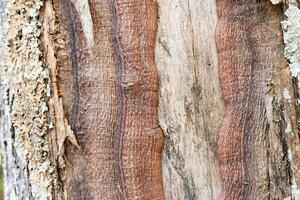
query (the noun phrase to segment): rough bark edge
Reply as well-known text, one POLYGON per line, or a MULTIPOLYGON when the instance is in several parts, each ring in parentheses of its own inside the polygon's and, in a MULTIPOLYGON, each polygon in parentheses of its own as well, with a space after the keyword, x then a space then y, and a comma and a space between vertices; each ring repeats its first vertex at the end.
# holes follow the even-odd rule
POLYGON ((300 170, 299 149, 299 141, 300 137, 299 130, 299 103, 299 86, 300 64, 300 15, 300 11, 297 6, 297 2, 293 1, 287 1, 284 6, 287 8, 285 12, 285 19, 282 23, 283 37, 285 46, 285 50, 284 54, 289 63, 289 69, 290 79, 293 86, 292 91, 292 95, 295 99, 295 102, 292 102, 292 98, 287 89, 283 90, 283 97, 288 103, 292 103, 294 108, 296 111, 296 125, 288 124, 285 132, 286 132, 288 139, 289 143, 288 148, 288 158, 290 163, 291 175, 291 199, 300 199, 300 194, 299 183, 300 179, 299 174, 300 170))
POLYGON ((49 68, 49 74, 51 81, 51 85, 47 85, 47 96, 51 97, 48 102, 49 106, 50 120, 50 131, 53 147, 52 151, 54 152, 55 158, 58 162, 58 167, 62 169, 65 167, 65 161, 63 157, 64 156, 65 146, 64 144, 67 138, 72 144, 80 148, 75 137, 66 117, 64 113, 64 110, 62 98, 60 94, 61 92, 58 83, 59 62, 57 60, 58 54, 62 54, 65 50, 62 46, 65 44, 64 37, 61 30, 61 26, 57 20, 55 9, 55 2, 50 0, 46 0, 44 8, 42 14, 43 14, 42 19, 43 22, 42 27, 43 32, 42 36, 43 52, 44 62, 45 68, 49 68))
POLYGON ((29 187, 27 196, 36 199, 60 199, 59 188, 59 183, 55 160, 53 154, 50 140, 52 136, 49 133, 53 123, 51 121, 48 103, 51 96, 50 90, 51 84, 49 70, 45 68, 42 61, 41 32, 40 12, 44 2, 40 0, 34 1, 27 1, 23 0, 19 1, 11 0, 8 4, 8 18, 7 37, 8 43, 5 50, 7 53, 7 66, 5 76, 6 81, 10 90, 9 102, 10 106, 11 129, 15 137, 13 141, 17 156, 20 158, 22 163, 28 169, 18 169, 21 170, 27 170, 28 176, 24 179, 28 179, 29 187))

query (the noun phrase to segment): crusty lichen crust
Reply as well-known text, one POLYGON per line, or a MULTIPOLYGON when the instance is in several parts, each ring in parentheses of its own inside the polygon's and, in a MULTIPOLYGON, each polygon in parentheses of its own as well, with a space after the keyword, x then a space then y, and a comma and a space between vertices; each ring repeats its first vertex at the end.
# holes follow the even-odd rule
POLYGON ((300 31, 299 33, 300 27, 300 11, 298 7, 292 5, 285 11, 286 18, 287 19, 282 22, 282 26, 284 34, 285 52, 285 56, 289 62, 289 66, 291 75, 293 77, 297 77, 300 73, 300 31))
POLYGON ((7 7, 8 17, 8 30, 7 35, 8 43, 6 46, 8 62, 7 60, 6 77, 11 92, 10 98, 12 130, 15 135, 15 146, 17 150, 17 154, 28 167, 29 177, 29 181, 32 187, 32 194, 33 199, 53 199, 53 192, 57 184, 57 176, 55 168, 51 162, 49 145, 47 141, 48 133, 48 107, 47 103, 49 98, 49 86, 50 82, 48 69, 44 68, 42 63, 40 46, 41 24, 39 20, 39 12, 44 2, 40 0, 10 0, 7 7))
MULTIPOLYGON (((282 22, 283 36, 285 47, 284 55, 289 62, 289 69, 291 77, 299 80, 300 70, 300 13, 300 9, 292 3, 288 2, 287 5, 287 9, 285 12, 285 20, 282 22)), ((290 148, 288 151, 288 157, 290 162, 292 166, 293 174, 297 174, 297 163, 293 162, 298 162, 293 160, 293 155, 297 154, 296 148, 290 148)), ((292 187, 292 199, 300 199, 300 191, 299 187, 296 182, 294 176, 291 177, 292 187)), ((288 93, 285 92, 283 95, 287 100, 289 97, 288 93)), ((298 86, 299 88, 299 83, 298 86)))

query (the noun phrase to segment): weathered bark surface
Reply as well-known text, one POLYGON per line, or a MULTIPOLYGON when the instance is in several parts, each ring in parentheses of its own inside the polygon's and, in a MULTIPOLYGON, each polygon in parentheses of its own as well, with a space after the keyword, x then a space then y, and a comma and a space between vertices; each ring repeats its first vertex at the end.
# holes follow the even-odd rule
POLYGON ((13 32, 8 50, 10 55, 7 76, 13 90, 9 98, 11 109, 0 112, 13 117, 13 123, 8 122, 6 117, 1 117, 1 129, 15 128, 17 132, 16 136, 5 130, 4 148, 5 147, 6 180, 11 182, 6 190, 9 199, 61 199, 63 194, 65 199, 164 199, 160 159, 163 141, 163 134, 158 124, 157 112, 158 96, 158 81, 154 57, 154 50, 157 28, 157 3, 151 0, 142 2, 137 0, 129 1, 53 1, 49 0, 44 2, 42 9, 40 10, 40 2, 32 1, 26 4, 24 0, 10 7, 10 22, 9 27, 13 32), (32 119, 34 113, 29 110, 36 112, 37 120, 32 119), (31 41, 38 42, 37 46, 32 46, 31 41), (42 25, 36 24, 38 18, 42 25), (59 169, 59 178, 55 169, 59 169), (43 62, 37 62, 40 57, 43 62), (40 12, 39 18, 35 14, 40 12), (25 10, 19 13, 20 8, 25 10), (30 72, 29 66, 33 68, 30 72), (16 71, 18 76, 14 77, 16 71), (77 137, 76 141, 73 134, 77 137))
POLYGON ((292 193, 291 198, 300 199, 300 131, 299 133, 300 127, 300 100, 299 102, 300 94, 299 80, 300 78, 300 59, 299 55, 300 51, 300 47, 299 43, 300 39, 300 34, 299 30, 300 24, 300 10, 299 8, 300 4, 300 0, 286 0, 283 7, 285 11, 284 16, 284 21, 282 22, 283 36, 285 46, 285 50, 284 54, 289 63, 289 67, 284 69, 280 76, 281 80, 280 85, 283 96, 284 108, 284 116, 286 124, 286 130, 285 130, 287 142, 285 146, 288 150, 288 157, 290 164, 290 168, 291 186, 292 193))
MULTIPOLYGON (((291 196, 292 184, 293 179, 290 154, 289 137, 286 132, 289 123, 295 124, 296 118, 295 107, 287 113, 295 117, 291 119, 285 115, 285 109, 289 109, 282 99, 283 87, 291 87, 292 83, 287 74, 287 64, 283 54, 284 48, 280 23, 282 19, 283 13, 281 5, 272 5, 270 1, 257 1, 253 0, 243 1, 229 1, 217 0, 219 20, 216 32, 216 41, 218 52, 219 70, 222 95, 225 105, 225 114, 218 141, 218 156, 220 163, 220 169, 223 185, 222 199, 283 199, 291 196)), ((293 126, 294 131, 298 132, 297 126, 293 126)))
POLYGON ((165 145, 163 157, 163 174, 165 194, 167 199, 279 199, 290 198, 297 199, 297 186, 299 163, 298 153, 299 149, 298 122, 298 91, 297 80, 291 78, 286 61, 283 55, 284 49, 280 22, 283 18, 282 4, 275 6, 267 1, 217 1, 218 5, 213 1, 200 2, 196 1, 159 1, 160 9, 159 29, 157 42, 156 59, 160 77, 160 123, 165 133, 165 145), (216 32, 216 42, 213 37, 217 20, 216 6, 218 6, 219 22, 216 32), (219 65, 217 61, 215 41, 218 47, 219 65), (223 183, 219 183, 219 166, 223 183), (223 116, 223 101, 225 105, 225 115, 223 116), (220 197, 221 185, 223 191, 220 197))
POLYGON ((169 1, 159 0, 159 28, 156 47, 156 63, 159 71, 160 81, 160 95, 159 112, 160 122, 165 134, 165 141, 162 161, 163 169, 164 188, 166 199, 219 199, 219 195, 221 191, 221 187, 216 156, 216 144, 218 132, 223 116, 223 104, 219 87, 219 81, 216 48, 214 38, 215 27, 217 22, 217 14, 215 1, 183 0, 175 0, 169 1))
POLYGON ((48 108, 47 101, 49 97, 46 90, 50 83, 48 75, 48 71, 44 64, 40 59, 42 57, 40 41, 41 27, 39 23, 39 13, 43 3, 39 1, 22 1, 14 2, 8 1, 7 26, 2 26, 3 35, 5 36, 5 41, 2 41, 1 53, 5 56, 4 65, 1 65, 1 78, 5 83, 5 90, 2 91, 4 101, 2 105, 3 111, 4 129, 1 140, 3 149, 5 153, 4 163, 6 184, 5 191, 5 198, 10 199, 59 199, 61 195, 59 186, 55 155, 51 151, 56 148, 55 144, 50 144, 51 137, 48 126, 48 108), (8 31, 7 35, 4 31, 8 31))
POLYGON ((160 157, 163 139, 163 134, 158 125, 157 114, 158 90, 158 82, 156 68, 154 61, 154 49, 157 27, 157 6, 155 1, 140 1, 136 0, 128 1, 115 0, 117 1, 89 1, 90 11, 80 10, 79 2, 60 1, 61 20, 68 39, 66 51, 69 57, 61 60, 59 77, 65 109, 73 131, 77 137, 80 148, 69 146, 67 150, 67 162, 65 172, 64 188, 70 199, 126 199, 163 199, 160 157), (84 18, 90 14, 92 19, 92 28, 86 23, 84 18), (86 31, 93 29, 92 35, 86 31))
MULTIPOLYGON (((208 200, 231 199, 299 199, 300 172, 299 123, 300 118, 299 93, 299 82, 300 66, 295 77, 284 56, 284 45, 280 23, 283 19, 283 10, 297 4, 297 0, 287 1, 282 5, 280 1, 258 0, 220 0, 214 1, 185 0, 159 1, 147 0, 45 0, 41 9, 39 0, 20 0, 10 6, 9 20, 10 41, 3 51, 9 54, 7 63, 1 62, 1 69, 0 114, 1 145, 5 153, 6 199, 203 199, 208 200), (164 137, 158 123, 158 118, 166 136, 161 164, 160 158, 164 137), (160 82, 160 94, 158 86, 158 74, 160 82)), ((285 44, 294 48, 292 41, 299 36, 287 37, 297 32, 292 29, 300 16, 292 14, 285 28, 285 44)), ((1 27, 8 18, 0 11, 1 27)), ((6 1, 2 0, 0 6, 3 12, 6 1)), ((290 66, 296 59, 289 59, 290 66)))
POLYGON ((9 91, 6 83, 3 76, 3 69, 5 65, 4 47, 6 42, 7 42, 4 36, 4 26, 7 25, 7 16, 5 13, 5 9, 7 5, 7 1, 3 0, 4 1, 0 1, 0 26, 2 27, 0 37, 0 48, 1 52, 0 59, 0 115, 0 133, 1 149, 3 156, 3 164, 5 180, 7 181, 6 186, 6 190, 4 194, 6 198, 15 197, 22 194, 26 188, 28 185, 22 181, 21 177, 18 181, 16 177, 21 173, 17 171, 19 163, 16 161, 15 154, 15 150, 13 146, 12 137, 10 130, 10 121, 8 99, 9 91), (8 171, 9 167, 13 170, 8 171), (17 190, 14 188, 18 188, 17 190), (7 195, 11 194, 11 196, 7 195))

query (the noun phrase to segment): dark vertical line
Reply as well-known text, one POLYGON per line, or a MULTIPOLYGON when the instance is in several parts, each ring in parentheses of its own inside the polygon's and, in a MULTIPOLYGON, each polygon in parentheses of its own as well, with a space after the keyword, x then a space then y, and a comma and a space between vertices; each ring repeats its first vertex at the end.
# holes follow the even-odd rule
POLYGON ((121 49, 120 37, 118 33, 120 27, 119 27, 116 8, 116 0, 110 0, 110 5, 112 17, 112 38, 111 36, 115 60, 115 68, 116 88, 117 110, 117 115, 115 131, 114 138, 115 160, 115 171, 117 191, 118 195, 117 199, 127 199, 125 190, 124 185, 124 177, 122 171, 122 157, 123 139, 123 135, 125 119, 125 113, 126 113, 124 105, 124 101, 125 95, 123 90, 121 86, 122 80, 122 62, 121 49))
POLYGON ((278 109, 279 113, 278 113, 280 118, 279 125, 280 129, 279 130, 279 137, 281 145, 282 145, 283 155, 284 160, 286 160, 289 180, 290 185, 294 184, 292 182, 293 174, 292 170, 292 166, 291 162, 289 158, 289 146, 287 136, 285 133, 286 127, 287 126, 286 123, 283 111, 284 109, 282 104, 278 103, 278 109))
MULTIPOLYGON (((266 139, 265 137, 265 139, 267 143, 266 149, 267 163, 266 170, 267 174, 268 186, 268 191, 272 190, 271 189, 271 183, 270 170, 271 166, 270 161, 271 163, 270 158, 270 125, 268 122, 265 130, 266 139)), ((268 195, 268 200, 271 200, 271 192, 269 192, 268 195)))
POLYGON ((62 3, 66 5, 62 7, 67 9, 63 9, 68 19, 70 19, 70 23, 68 25, 70 29, 69 34, 70 38, 69 40, 71 48, 71 53, 70 55, 72 63, 72 73, 74 82, 73 85, 73 92, 74 104, 72 105, 72 109, 71 118, 70 122, 72 126, 72 130, 74 130, 76 135, 78 129, 77 124, 77 119, 79 111, 80 95, 79 88, 79 84, 78 75, 79 77, 78 68, 79 68, 78 64, 78 60, 76 54, 76 49, 77 51, 76 44, 76 35, 75 24, 73 20, 72 19, 74 18, 71 13, 72 9, 71 2, 69 1, 65 2, 65 4, 63 0, 62 3))
MULTIPOLYGON (((298 101, 295 101, 294 105, 296 113, 297 123, 298 135, 299 140, 300 138, 300 105, 298 101)), ((293 91, 294 97, 295 99, 299 99, 300 95, 298 89, 299 82, 298 78, 293 77, 292 80, 293 91)))

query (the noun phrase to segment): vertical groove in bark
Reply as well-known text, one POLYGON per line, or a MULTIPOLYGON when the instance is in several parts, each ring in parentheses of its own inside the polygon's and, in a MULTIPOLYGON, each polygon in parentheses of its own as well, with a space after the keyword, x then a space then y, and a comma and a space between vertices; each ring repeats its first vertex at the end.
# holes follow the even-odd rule
POLYGON ((81 10, 75 10, 80 7, 75 5, 79 2, 60 1, 61 10, 60 17, 66 32, 67 50, 68 55, 65 59, 57 58, 62 62, 59 74, 59 79, 65 110, 78 140, 81 150, 71 146, 67 146, 67 162, 66 169, 62 171, 65 175, 65 191, 70 199, 96 199, 100 197, 104 199, 163 199, 163 190, 162 186, 160 157, 163 139, 163 135, 157 121, 157 105, 158 87, 156 69, 154 62, 154 45, 156 34, 157 19, 156 2, 151 0, 143 1, 136 0, 126 1, 117 0, 113 1, 89 1, 90 13, 85 13, 81 10), (83 30, 89 29, 83 21, 84 14, 90 14, 92 20, 94 45, 88 45, 83 30), (66 92, 71 89, 72 93, 66 92), (68 80, 72 80, 71 84, 68 80))
POLYGON ((217 0, 219 20, 216 32, 216 41, 218 52, 220 83, 225 105, 225 114, 218 142, 218 154, 223 185, 222 199, 283 199, 291 194, 291 177, 290 173, 291 167, 288 157, 287 138, 285 131, 287 126, 282 105, 281 93, 284 80, 282 80, 286 63, 283 54, 282 34, 280 28, 280 22, 282 18, 282 11, 280 5, 274 6, 271 2, 250 0, 238 1, 229 1, 217 0))

